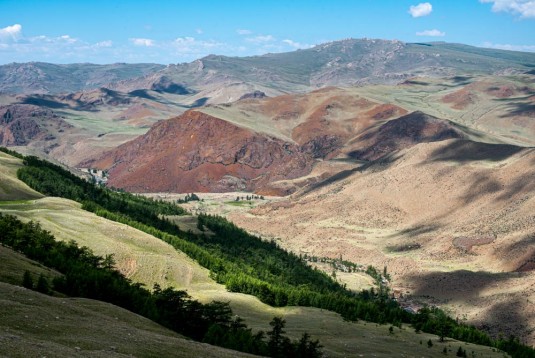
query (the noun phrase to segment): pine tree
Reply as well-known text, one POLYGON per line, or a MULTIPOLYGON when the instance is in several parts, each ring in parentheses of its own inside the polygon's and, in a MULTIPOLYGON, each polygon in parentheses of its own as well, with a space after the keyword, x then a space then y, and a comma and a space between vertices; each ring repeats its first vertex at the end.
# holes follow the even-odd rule
POLYGON ((286 332, 283 329, 285 325, 286 321, 279 317, 274 317, 270 324, 272 330, 266 333, 269 337, 268 344, 268 352, 271 357, 285 357, 285 352, 286 348, 290 345, 289 339, 282 335, 286 332))
POLYGON ((324 356, 320 349, 322 348, 318 340, 312 341, 310 339, 310 335, 305 332, 302 336, 300 340, 295 343, 295 357, 300 358, 318 358, 324 356))
POLYGON ((50 293, 50 288, 48 282, 45 277, 41 274, 38 279, 35 289, 39 292, 46 294, 50 293))
POLYGON ((24 273, 22 282, 22 286, 29 289, 33 289, 34 285, 33 283, 33 279, 32 279, 29 271, 27 269, 24 273))

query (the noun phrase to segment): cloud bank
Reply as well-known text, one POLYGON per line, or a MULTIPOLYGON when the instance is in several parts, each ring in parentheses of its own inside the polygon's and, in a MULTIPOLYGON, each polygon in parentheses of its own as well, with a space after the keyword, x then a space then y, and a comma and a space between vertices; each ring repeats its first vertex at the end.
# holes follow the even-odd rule
POLYGON ((431 29, 433 30, 427 30, 420 32, 416 32, 416 35, 419 36, 437 37, 441 37, 445 36, 445 32, 440 31, 436 29, 431 29))
POLYGON ((151 47, 154 46, 154 40, 150 39, 142 38, 131 38, 130 40, 134 45, 139 46, 151 47))
POLYGON ((523 18, 535 18, 535 0, 480 0, 481 3, 493 3, 492 10, 494 12, 504 12, 511 13, 515 15, 519 15, 523 18))
POLYGON ((4 42, 5 41, 16 41, 21 38, 22 26, 19 24, 13 24, 15 25, 4 27, 5 28, 0 28, 0 41, 4 42))
POLYGON ((417 5, 414 6, 410 6, 409 11, 412 17, 416 18, 430 15, 432 11, 432 5, 428 2, 424 3, 421 3, 417 5))

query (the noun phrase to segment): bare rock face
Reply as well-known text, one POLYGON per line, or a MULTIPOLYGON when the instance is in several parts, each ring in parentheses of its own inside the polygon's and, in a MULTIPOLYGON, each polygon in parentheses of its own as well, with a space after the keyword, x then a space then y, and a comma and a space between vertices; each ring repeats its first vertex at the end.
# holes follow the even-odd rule
POLYGON ((109 170, 109 185, 134 192, 181 192, 200 191, 221 192, 239 190, 257 191, 273 181, 295 178, 309 173, 314 162, 311 156, 302 152, 298 145, 246 129, 212 116, 191 110, 178 117, 157 123, 148 133, 105 154, 96 160, 87 161, 79 166, 92 166, 109 170))
POLYGON ((56 130, 63 130, 70 126, 49 109, 44 108, 32 105, 16 104, 17 105, 0 106, 0 145, 5 146, 15 146, 26 145, 35 140, 51 140, 55 139, 47 127, 51 127, 56 130), (43 127, 43 123, 47 124, 46 128, 43 127))

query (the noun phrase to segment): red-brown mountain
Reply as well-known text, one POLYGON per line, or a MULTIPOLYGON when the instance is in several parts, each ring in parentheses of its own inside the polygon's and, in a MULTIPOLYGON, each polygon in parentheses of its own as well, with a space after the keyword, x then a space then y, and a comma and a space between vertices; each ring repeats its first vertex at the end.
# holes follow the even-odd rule
POLYGON ((95 167, 109 170, 109 185, 135 192, 208 192, 253 191, 265 194, 286 195, 303 186, 355 166, 354 159, 374 160, 388 154, 420 143, 463 137, 463 133, 456 129, 450 122, 418 112, 407 114, 406 110, 397 106, 367 100, 347 90, 335 88, 328 88, 301 95, 288 95, 271 98, 249 99, 226 105, 210 106, 188 111, 178 117, 159 122, 147 133, 96 158, 79 163, 81 167, 95 167), (307 180, 291 181, 301 177, 307 180))
POLYGON ((307 174, 311 169, 313 161, 311 157, 303 153, 298 145, 265 134, 261 134, 200 112, 191 110, 178 117, 159 122, 146 134, 107 153, 98 159, 80 164, 84 166, 92 166, 109 170, 109 185, 135 192, 160 192, 164 191, 181 192, 193 191, 202 192, 210 191, 217 192, 240 190, 256 191, 271 182, 283 179, 291 179, 307 174))

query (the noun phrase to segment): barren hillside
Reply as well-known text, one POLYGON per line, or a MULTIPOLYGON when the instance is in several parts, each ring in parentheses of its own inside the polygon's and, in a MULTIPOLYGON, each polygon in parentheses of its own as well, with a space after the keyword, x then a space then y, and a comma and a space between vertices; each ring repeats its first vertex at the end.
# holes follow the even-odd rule
POLYGON ((279 238, 281 245, 296 252, 342 258, 358 263, 385 266, 393 273, 395 286, 414 302, 429 302, 445 307, 461 318, 465 315, 470 322, 489 327, 496 335, 500 332, 514 333, 531 343, 535 342, 535 312, 533 303, 535 278, 534 264, 535 250, 535 150, 503 145, 493 145, 453 139, 434 143, 423 143, 380 160, 362 170, 348 171, 329 180, 310 186, 282 201, 254 209, 247 214, 237 211, 229 215, 237 224, 262 236, 279 238))

